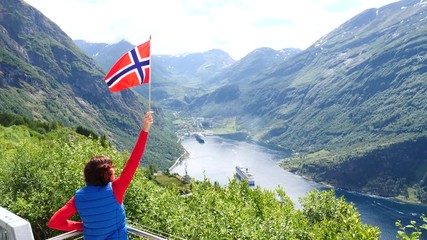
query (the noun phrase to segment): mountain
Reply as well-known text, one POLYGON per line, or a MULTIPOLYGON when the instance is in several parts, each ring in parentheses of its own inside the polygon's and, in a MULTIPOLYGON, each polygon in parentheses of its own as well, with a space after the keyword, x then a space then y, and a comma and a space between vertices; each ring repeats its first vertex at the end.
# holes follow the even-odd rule
MULTIPOLYGON (((92 58, 82 52, 66 34, 56 25, 34 8, 20 0, 0 0, 0 112, 12 113, 32 119, 44 121, 59 121, 70 127, 84 126, 100 135, 104 135, 120 149, 131 149, 140 127, 140 123, 143 115, 148 109, 146 100, 132 90, 126 90, 119 93, 110 93, 103 80, 105 73, 95 62, 92 58)), ((144 163, 152 163, 156 161, 162 169, 169 166, 181 153, 182 147, 174 141, 175 136, 168 128, 161 109, 154 107, 156 114, 156 124, 151 135, 147 152, 144 163), (159 150, 157 145, 168 146, 159 150)))
POLYGON ((84 52, 96 60, 100 67, 106 72, 108 72, 115 62, 125 53, 131 49, 135 47, 135 46, 128 42, 124 40, 114 44, 98 43, 93 43, 87 42, 83 40, 74 40, 74 43, 84 52))
POLYGON ((288 48, 277 51, 270 48, 265 47, 256 49, 232 65, 225 69, 220 73, 213 77, 208 80, 211 85, 218 84, 222 85, 231 84, 242 83, 244 84, 249 82, 267 69, 275 66, 284 62, 293 56, 301 52, 301 50, 293 48, 288 48))
POLYGON ((356 16, 318 41, 304 52, 285 62, 256 80, 252 88, 247 91, 247 99, 254 99, 244 105, 245 113, 274 116, 275 122, 264 136, 265 139, 300 150, 306 149, 311 151, 372 143, 389 143, 425 134, 426 127, 424 103, 427 103, 425 78, 427 69, 425 55, 427 48, 426 6, 418 1, 402 1, 377 9, 369 9, 356 16))
POLYGON ((187 85, 190 84, 205 84, 206 79, 210 78, 223 70, 235 62, 229 55, 229 54, 221 50, 214 49, 205 52, 199 53, 190 53, 172 56, 173 55, 161 55, 158 59, 161 65, 168 69, 174 76, 179 78, 177 80, 185 81, 187 85))
POLYGON ((418 0, 398 1, 377 9, 369 9, 357 15, 317 41, 307 49, 264 71, 251 74, 252 64, 233 71, 227 82, 232 83, 228 89, 231 96, 215 102, 215 92, 224 93, 224 85, 192 101, 200 103, 190 110, 206 117, 235 117, 239 128, 245 130, 256 139, 272 144, 292 148, 295 152, 295 157, 286 161, 287 167, 301 174, 310 175, 320 181, 325 181, 348 188, 378 193, 377 189, 386 182, 408 187, 419 183, 424 174, 427 163, 427 153, 419 148, 427 134, 427 2, 418 0), (357 172, 351 170, 359 167, 367 174, 353 176, 358 182, 345 181, 343 176, 357 172), (366 164, 355 164, 361 160, 375 162, 376 169, 366 164), (397 169, 405 170, 404 177, 395 174, 397 169), (388 152, 399 153, 392 159, 388 152), (400 146, 405 146, 404 151, 397 151, 400 146))
POLYGON ((209 90, 201 93, 192 98, 189 98, 189 102, 188 106, 190 110, 199 114, 213 117, 219 113, 225 117, 232 117, 236 115, 242 115, 241 109, 235 107, 236 105, 228 103, 238 101, 241 96, 241 88, 246 88, 252 84, 251 81, 256 80, 259 74, 261 74, 268 69, 276 66, 286 61, 295 55, 301 52, 301 50, 293 48, 284 49, 277 51, 273 49, 264 47, 256 49, 238 61, 226 68, 221 72, 208 79, 204 84, 205 88, 209 86, 209 90))

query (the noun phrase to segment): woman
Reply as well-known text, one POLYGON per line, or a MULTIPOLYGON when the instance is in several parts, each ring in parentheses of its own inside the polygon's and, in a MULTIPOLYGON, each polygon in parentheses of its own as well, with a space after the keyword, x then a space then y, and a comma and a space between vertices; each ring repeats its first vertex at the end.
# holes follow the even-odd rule
POLYGON ((78 230, 83 232, 85 240, 96 239, 128 239, 126 224, 126 215, 123 204, 124 195, 139 165, 140 160, 144 152, 150 128, 153 123, 152 112, 147 112, 144 117, 142 130, 131 154, 120 176, 115 179, 114 172, 114 167, 111 160, 107 157, 103 156, 94 156, 86 165, 84 171, 84 175, 86 186, 76 191, 75 195, 60 209, 51 218, 48 225, 51 228, 66 231, 78 230), (77 211, 83 222, 69 220, 77 211))

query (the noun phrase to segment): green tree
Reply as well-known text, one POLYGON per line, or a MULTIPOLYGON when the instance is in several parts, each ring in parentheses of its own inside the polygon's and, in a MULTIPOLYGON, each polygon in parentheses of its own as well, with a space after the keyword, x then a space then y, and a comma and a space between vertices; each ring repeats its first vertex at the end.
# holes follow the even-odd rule
POLYGON ((420 218, 422 221, 422 225, 418 226, 416 221, 412 220, 408 225, 403 226, 400 220, 396 221, 396 225, 399 229, 396 238, 406 240, 417 240, 422 239, 422 230, 427 230, 427 218, 424 214, 420 218))
POLYGON ((153 175, 158 172, 158 166, 155 164, 149 164, 148 168, 150 173, 153 175))
POLYGON ((360 215, 354 205, 346 202, 343 196, 339 198, 336 198, 333 190, 319 192, 315 190, 311 192, 302 200, 303 214, 307 218, 312 230, 312 235, 317 237, 313 239, 378 239, 380 235, 379 227, 374 227, 361 223, 360 215))

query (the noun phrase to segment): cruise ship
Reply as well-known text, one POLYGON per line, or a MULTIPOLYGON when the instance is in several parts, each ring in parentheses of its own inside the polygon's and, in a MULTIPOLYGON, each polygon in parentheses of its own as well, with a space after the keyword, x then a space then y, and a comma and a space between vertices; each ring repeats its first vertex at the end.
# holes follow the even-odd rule
POLYGON ((203 135, 200 133, 195 133, 194 135, 196 139, 199 143, 205 143, 205 141, 203 135))
POLYGON ((255 181, 253 175, 248 170, 248 168, 244 168, 242 167, 236 166, 236 174, 238 179, 241 180, 245 180, 245 178, 248 182, 249 186, 255 186, 255 181))

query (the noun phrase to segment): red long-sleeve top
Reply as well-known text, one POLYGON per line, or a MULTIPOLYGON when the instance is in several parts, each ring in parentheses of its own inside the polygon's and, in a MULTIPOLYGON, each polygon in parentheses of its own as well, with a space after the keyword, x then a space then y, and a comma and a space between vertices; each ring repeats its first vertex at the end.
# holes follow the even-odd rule
MULTIPOLYGON (((120 176, 112 181, 112 188, 115 196, 119 204, 122 204, 124 199, 124 195, 139 165, 140 160, 144 152, 146 144, 148 137, 148 133, 142 130, 131 154, 120 176)), ((74 195, 66 204, 53 215, 48 224, 50 228, 66 231, 78 230, 81 231, 83 230, 83 223, 75 221, 69 220, 77 211, 74 201, 74 195)))

